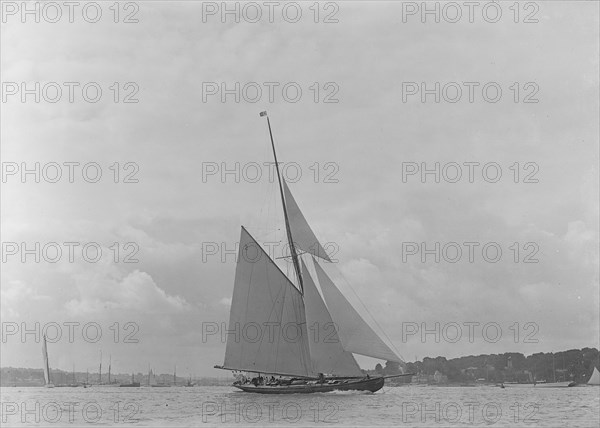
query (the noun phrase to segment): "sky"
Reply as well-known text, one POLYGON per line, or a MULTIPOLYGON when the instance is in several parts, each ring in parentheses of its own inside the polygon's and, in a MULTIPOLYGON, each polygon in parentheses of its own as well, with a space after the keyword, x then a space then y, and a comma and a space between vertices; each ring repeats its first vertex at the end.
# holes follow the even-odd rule
MULTIPOLYGON (((180 375, 227 376, 212 366, 223 362, 225 344, 219 335, 202 336, 208 327, 228 322, 235 269, 235 248, 242 224, 262 243, 283 239, 278 184, 268 176, 273 162, 268 130, 259 112, 268 110, 284 176, 315 234, 335 253, 334 268, 347 280, 339 287, 382 329, 404 359, 509 352, 535 353, 599 346, 598 185, 598 4, 594 2, 538 2, 515 13, 511 2, 500 2, 501 18, 479 4, 469 21, 469 9, 458 2, 461 14, 439 2, 440 22, 432 14, 421 17, 420 2, 332 2, 314 7, 310 1, 276 6, 270 23, 268 7, 259 1, 222 17, 221 3, 144 1, 110 10, 111 2, 99 2, 102 11, 74 9, 71 23, 68 8, 40 10, 40 22, 20 11, 20 3, 3 2, 1 35, 2 109, 1 146, 2 167, 1 222, 2 241, 1 306, 3 367, 41 367, 39 334, 20 335, 24 328, 60 337, 48 344, 51 367, 92 371, 110 355, 114 372, 171 372, 175 365, 180 375)), ((372 368, 377 360, 358 358, 363 368, 372 368)))

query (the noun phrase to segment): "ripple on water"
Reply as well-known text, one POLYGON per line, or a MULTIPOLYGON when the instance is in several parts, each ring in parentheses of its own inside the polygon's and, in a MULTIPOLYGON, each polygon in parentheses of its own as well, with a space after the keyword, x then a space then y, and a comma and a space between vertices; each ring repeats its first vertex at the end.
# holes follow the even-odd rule
POLYGON ((131 421, 136 426, 340 426, 408 426, 412 427, 485 426, 600 427, 600 388, 589 387, 544 389, 526 388, 503 389, 494 387, 428 387, 404 386, 395 388, 387 387, 375 393, 344 391, 314 394, 272 395, 248 394, 226 387, 162 388, 138 388, 125 390, 118 388, 1 388, 2 414, 7 426, 88 426, 92 424, 104 426, 120 426, 131 421))

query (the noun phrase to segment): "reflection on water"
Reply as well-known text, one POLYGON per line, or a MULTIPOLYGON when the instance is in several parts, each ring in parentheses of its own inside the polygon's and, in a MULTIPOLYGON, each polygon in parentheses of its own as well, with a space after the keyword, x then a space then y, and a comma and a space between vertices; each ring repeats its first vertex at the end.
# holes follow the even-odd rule
POLYGON ((556 426, 600 427, 600 387, 557 388, 537 389, 533 388, 503 389, 489 386, 467 387, 451 387, 405 386, 395 388, 387 387, 376 393, 340 392, 300 395, 262 395, 239 392, 229 387, 125 388, 102 387, 80 388, 1 388, 2 426, 131 426, 284 426, 288 425, 307 426, 325 425, 332 426, 420 426, 427 427, 466 426, 556 426))

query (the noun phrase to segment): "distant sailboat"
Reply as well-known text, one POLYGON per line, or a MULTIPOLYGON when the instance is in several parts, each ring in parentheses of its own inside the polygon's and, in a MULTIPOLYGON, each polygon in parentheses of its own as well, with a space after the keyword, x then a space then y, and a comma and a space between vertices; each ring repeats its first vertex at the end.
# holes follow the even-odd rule
POLYGON ((147 383, 147 387, 151 387, 155 385, 156 385, 156 380, 152 369, 149 367, 147 383))
POLYGON ((587 383, 589 385, 600 385, 600 373, 596 367, 595 366, 592 375, 591 374, 590 378, 587 383))
MULTIPOLYGON (((535 388, 545 388, 568 387, 572 387, 576 385, 576 382, 570 381, 562 381, 556 382, 555 358, 553 353, 552 355, 552 360, 553 378, 553 382, 534 383, 535 388)), ((563 356, 563 369, 564 367, 564 354, 563 356)))
POLYGON ((73 363, 72 378, 72 383, 67 386, 72 387, 78 387, 81 385, 76 382, 75 372, 75 368, 73 363))
POLYGON ((570 387, 575 386, 576 383, 571 381, 560 381, 558 382, 547 382, 535 383, 533 386, 536 388, 549 388, 566 387, 570 387))
POLYGON ((156 381, 156 377, 151 369, 150 373, 151 379, 149 376, 149 386, 154 387, 170 387, 171 385, 164 383, 162 380, 159 382, 156 381))
POLYGON ((49 363, 47 348, 46 337, 44 334, 43 339, 42 350, 44 375, 45 387, 49 388, 53 388, 55 386, 54 385, 51 381, 49 363))
POLYGON ((99 377, 98 384, 101 385, 102 385, 102 352, 100 349, 100 356, 99 373, 99 377))
MULTIPOLYGON (((507 387, 512 388, 516 387, 519 388, 527 387, 544 388, 558 388, 571 387, 576 386, 576 382, 572 381, 556 381, 555 357, 552 353, 552 368, 553 378, 552 382, 540 381, 542 382, 536 382, 535 379, 531 383, 527 383, 505 382, 499 385, 502 389, 507 387)), ((563 364, 564 362, 564 356, 563 358, 563 364)))
POLYGON ((140 387, 140 382, 135 382, 134 374, 132 372, 131 383, 125 384, 120 384, 120 387, 140 387))
POLYGON ((267 120, 276 168, 290 254, 298 287, 286 276, 246 229, 242 226, 230 316, 229 328, 244 329, 248 326, 279 326, 279 333, 259 335, 258 339, 243 334, 235 337, 228 335, 224 364, 215 368, 258 374, 251 382, 243 376, 232 385, 246 392, 269 393, 306 393, 339 390, 363 390, 375 392, 384 386, 384 377, 364 376, 352 353, 400 363, 404 362, 362 318, 340 291, 317 260, 331 261, 304 217, 280 173, 269 118, 267 120), (291 341, 285 331, 296 331, 297 336, 291 341), (308 325, 316 340, 309 338, 308 325), (323 297, 317 288, 316 283, 320 285, 323 297), (273 375, 286 377, 276 380, 273 375), (270 380, 262 375, 271 375, 270 380))

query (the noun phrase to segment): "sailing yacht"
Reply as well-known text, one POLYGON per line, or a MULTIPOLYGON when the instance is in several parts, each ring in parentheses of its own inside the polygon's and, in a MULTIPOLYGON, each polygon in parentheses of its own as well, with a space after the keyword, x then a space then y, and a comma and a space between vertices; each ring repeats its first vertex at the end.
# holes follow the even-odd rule
MULTIPOLYGON (((246 229, 242 226, 230 314, 229 328, 247 332, 254 328, 259 330, 259 334, 228 335, 224 363, 214 368, 257 374, 250 380, 241 374, 233 386, 243 391, 270 394, 326 392, 337 390, 358 390, 375 392, 383 387, 385 376, 370 377, 362 372, 353 353, 400 363, 404 362, 364 320, 340 291, 321 264, 331 261, 307 222, 279 170, 270 121, 265 111, 259 116, 266 116, 276 168, 291 261, 293 265, 297 286, 283 272, 246 229)), ((408 376, 413 374, 401 374, 387 377, 408 376)))
POLYGON ((172 386, 168 384, 163 382, 162 380, 159 382, 156 381, 156 377, 152 371, 151 369, 149 377, 149 386, 154 387, 170 387, 172 386))
POLYGON ((42 352, 43 360, 43 364, 45 387, 48 388, 54 388, 54 384, 51 382, 48 356, 47 347, 46 337, 44 334, 43 337, 42 352))
MULTIPOLYGON (((552 353, 552 366, 553 378, 552 382, 542 381, 538 382, 533 378, 531 383, 527 383, 505 382, 498 385, 502 388, 511 387, 525 387, 546 388, 557 388, 572 387, 577 385, 577 383, 573 381, 556 381, 555 357, 552 353)), ((563 366, 564 364, 564 358, 563 360, 563 366)), ((531 379, 531 373, 530 376, 531 379)))
POLYGON ((600 373, 596 367, 595 366, 593 372, 590 377, 590 378, 587 383, 587 385, 600 385, 600 373))
POLYGON ((76 382, 75 372, 75 368, 73 363, 72 378, 72 383, 67 386, 72 387, 78 387, 81 385, 76 382))

